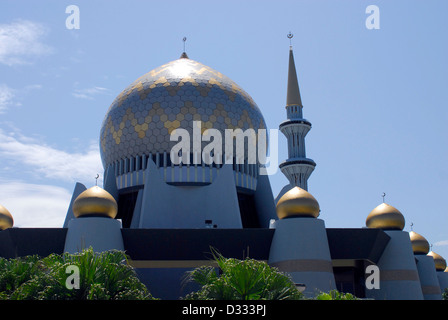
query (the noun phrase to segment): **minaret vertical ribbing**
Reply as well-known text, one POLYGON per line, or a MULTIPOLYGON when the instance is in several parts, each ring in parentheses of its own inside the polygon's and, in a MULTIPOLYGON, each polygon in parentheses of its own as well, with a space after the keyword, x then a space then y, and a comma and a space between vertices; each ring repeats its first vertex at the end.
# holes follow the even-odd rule
POLYGON ((311 123, 303 118, 303 109, 298 82, 293 53, 292 46, 290 46, 289 57, 288 82, 287 89, 287 100, 286 104, 287 116, 287 120, 281 123, 279 127, 280 131, 286 136, 288 143, 288 159, 280 164, 279 168, 288 179, 291 185, 299 187, 308 191, 307 181, 317 164, 311 159, 306 158, 305 141, 305 137, 311 128, 311 123))

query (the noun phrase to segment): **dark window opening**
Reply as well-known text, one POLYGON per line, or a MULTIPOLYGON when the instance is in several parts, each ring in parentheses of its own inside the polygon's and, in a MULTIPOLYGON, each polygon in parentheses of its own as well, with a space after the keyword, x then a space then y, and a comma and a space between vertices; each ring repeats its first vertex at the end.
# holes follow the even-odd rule
POLYGON ((138 193, 138 191, 134 191, 132 192, 124 193, 119 195, 118 204, 118 212, 116 218, 117 219, 121 219, 123 228, 129 228, 131 224, 134 210, 136 204, 138 193))
POLYGON ((243 228, 261 228, 259 221, 255 205, 254 196, 249 194, 242 193, 238 193, 238 199, 241 217, 243 228))
POLYGON ((359 298, 365 298, 365 276, 365 267, 369 264, 362 261, 357 261, 356 266, 352 267, 337 267, 333 268, 334 273, 336 282, 336 286, 338 291, 346 293, 350 293, 354 295, 359 298))

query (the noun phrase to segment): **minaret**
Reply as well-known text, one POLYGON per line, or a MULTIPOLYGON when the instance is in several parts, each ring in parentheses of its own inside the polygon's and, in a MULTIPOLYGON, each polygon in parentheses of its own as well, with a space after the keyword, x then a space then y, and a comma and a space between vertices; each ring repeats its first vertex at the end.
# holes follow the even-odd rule
MULTIPOLYGON (((292 47, 290 45, 287 93, 286 109, 287 113, 287 120, 281 123, 279 127, 280 131, 286 136, 288 143, 288 159, 279 165, 282 172, 288 179, 290 183, 289 189, 297 186, 305 190, 309 190, 307 181, 314 169, 316 164, 313 160, 306 157, 305 142, 305 137, 311 128, 311 123, 303 118, 303 107, 298 82, 292 47)), ((293 38, 291 33, 287 35, 289 39, 293 38)))

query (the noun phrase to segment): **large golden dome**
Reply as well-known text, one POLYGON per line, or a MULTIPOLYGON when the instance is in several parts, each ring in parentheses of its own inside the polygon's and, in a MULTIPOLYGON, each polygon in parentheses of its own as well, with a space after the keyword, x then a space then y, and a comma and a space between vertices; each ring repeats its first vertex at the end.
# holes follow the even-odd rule
POLYGON ((429 242, 424 237, 417 233, 413 231, 412 230, 409 234, 414 254, 427 254, 429 251, 429 242))
POLYGON ((73 213, 76 218, 85 217, 104 217, 115 218, 117 214, 118 208, 117 204, 114 198, 107 191, 97 186, 88 189, 81 193, 75 200, 73 206, 73 213))
POLYGON ((436 269, 436 271, 445 271, 446 267, 446 261, 443 257, 436 253, 432 251, 428 253, 428 256, 432 256, 433 257, 436 269))
POLYGON ((403 230, 405 223, 404 217, 400 211, 394 207, 385 203, 383 203, 378 206, 372 210, 366 219, 366 226, 369 228, 375 228, 389 230, 403 230))
POLYGON ((4 230, 12 227, 14 222, 11 214, 4 206, 0 205, 0 230, 4 230))
POLYGON ((279 219, 282 219, 290 217, 312 217, 317 218, 319 215, 320 209, 318 201, 308 192, 301 188, 296 186, 283 195, 279 200, 276 207, 279 219))
MULTIPOLYGON (((193 131, 193 121, 201 121, 201 134, 207 129, 217 129, 224 135, 226 129, 240 129, 244 131, 250 128, 256 131, 266 128, 265 121, 259 108, 249 94, 233 81, 221 73, 182 54, 180 59, 175 60, 161 66, 141 76, 121 92, 112 103, 104 119, 100 134, 100 150, 104 168, 122 159, 131 159, 143 155, 170 154, 171 149, 178 141, 170 141, 170 135, 174 129, 181 128, 187 130, 192 137, 193 131)), ((223 151, 225 145, 223 139, 223 151)))

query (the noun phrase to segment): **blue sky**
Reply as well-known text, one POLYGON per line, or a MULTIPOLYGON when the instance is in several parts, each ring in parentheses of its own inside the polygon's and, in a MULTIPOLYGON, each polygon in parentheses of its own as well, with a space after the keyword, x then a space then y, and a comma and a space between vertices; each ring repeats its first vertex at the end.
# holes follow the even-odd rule
MULTIPOLYGON (((448 50, 446 18, 448 1, 311 0, 277 1, 256 0, 198 1, 20 1, 1 0, 0 5, 0 202, 12 212, 17 227, 58 227, 62 225, 75 182, 80 181, 89 187, 95 184, 95 175, 103 171, 99 155, 98 136, 103 117, 114 98, 128 85, 141 75, 180 56, 183 48, 182 37, 187 36, 186 48, 189 57, 222 72, 236 82, 252 96, 263 113, 269 128, 276 128, 285 118, 286 87, 289 41, 285 35, 290 31, 295 35, 292 41, 304 109, 304 116, 314 125, 306 138, 307 155, 318 164, 309 181, 309 190, 321 204, 321 217, 328 227, 363 227, 370 211, 382 202, 381 193, 386 192, 386 202, 400 210, 406 218, 405 231, 413 230, 423 235, 434 245, 432 249, 448 259, 447 185, 448 181, 447 120, 448 50), (374 4, 380 9, 380 30, 368 30, 365 25, 367 6, 374 4), (66 29, 66 6, 76 4, 80 10, 80 30, 66 29)), ((279 170, 270 180, 275 197, 287 181, 279 170)), ((279 133, 279 161, 286 159, 286 139, 279 133)))

